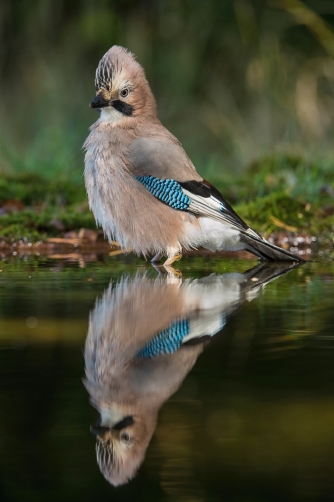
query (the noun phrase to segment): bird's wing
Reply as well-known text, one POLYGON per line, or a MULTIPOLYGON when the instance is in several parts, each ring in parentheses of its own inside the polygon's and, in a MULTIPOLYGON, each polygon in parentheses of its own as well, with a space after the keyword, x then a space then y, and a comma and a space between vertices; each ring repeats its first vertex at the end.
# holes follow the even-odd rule
POLYGON ((236 229, 261 239, 263 239, 246 224, 223 198, 218 190, 205 180, 199 181, 194 180, 181 182, 171 179, 162 179, 152 176, 137 176, 137 180, 153 195, 164 203, 175 209, 180 210, 187 211, 202 217, 207 217, 215 219, 236 229))
POLYGON ((190 328, 190 323, 188 318, 184 318, 173 322, 165 329, 152 338, 141 350, 137 355, 137 357, 150 358, 163 354, 176 352, 181 347, 183 339, 189 334, 190 328))
POLYGON ((148 138, 139 138, 133 141, 128 152, 128 161, 138 181, 153 195, 158 199, 175 209, 191 212, 199 217, 205 217, 214 219, 240 232, 240 239, 244 244, 244 249, 262 258, 272 261, 303 261, 288 250, 284 250, 267 241, 245 223, 227 202, 223 198, 218 190, 200 176, 181 146, 173 136, 166 131, 165 137, 158 133, 156 139, 148 138))
POLYGON ((159 333, 146 344, 137 355, 138 358, 151 358, 165 354, 171 354, 179 350, 183 345, 188 344, 202 343, 223 329, 227 321, 227 317, 216 308, 207 311, 192 313, 192 316, 175 321, 167 328, 159 333))
POLYGON ((131 167, 134 175, 143 175, 148 176, 152 175, 158 178, 165 179, 173 179, 177 181, 186 181, 190 179, 197 180, 203 180, 197 172, 194 166, 181 145, 168 131, 160 127, 155 138, 143 137, 133 140, 129 147, 127 154, 128 163, 131 167))
POLYGON ((234 228, 244 231, 253 232, 257 237, 261 237, 252 231, 249 227, 223 198, 221 193, 199 175, 179 142, 165 128, 159 128, 162 132, 166 131, 165 135, 157 135, 157 138, 143 137, 135 139, 131 144, 128 151, 128 160, 133 169, 133 173, 142 184, 158 199, 176 209, 188 211, 200 216, 204 216, 219 220, 234 228))
POLYGON ((188 211, 192 212, 200 216, 210 217, 219 221, 240 232, 240 239, 244 244, 244 249, 260 257, 270 261, 283 261, 304 262, 302 258, 298 257, 289 251, 281 248, 269 242, 245 223, 233 209, 223 198, 219 191, 204 179, 201 181, 190 181, 178 183, 182 191, 182 196, 187 196, 189 201, 188 211))

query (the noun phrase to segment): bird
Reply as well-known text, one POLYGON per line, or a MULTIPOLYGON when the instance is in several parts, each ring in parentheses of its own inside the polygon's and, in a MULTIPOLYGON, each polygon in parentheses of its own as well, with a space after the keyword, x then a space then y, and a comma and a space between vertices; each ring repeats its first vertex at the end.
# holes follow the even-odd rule
POLYGON ((182 257, 183 250, 203 248, 214 252, 222 250, 233 251, 247 250, 262 260, 304 262, 298 256, 269 242, 245 223, 217 189, 199 174, 177 138, 163 126, 158 118, 156 102, 142 67, 131 52, 123 47, 114 45, 104 54, 97 67, 95 77, 96 94, 88 106, 101 112, 99 118, 90 128, 90 132, 84 144, 85 156, 84 178, 90 208, 109 241, 116 240, 126 250, 152 257, 152 262, 156 263, 166 256, 165 266, 170 266, 182 257))
POLYGON ((197 279, 189 278, 185 279, 160 273, 158 277, 152 277, 145 271, 133 275, 125 274, 115 283, 111 282, 101 298, 97 299, 94 308, 90 314, 84 352, 85 364, 85 377, 84 384, 90 396, 91 403, 99 411, 99 419, 90 429, 96 437, 96 452, 97 462, 104 477, 115 487, 124 484, 134 477, 145 457, 145 453, 156 428, 158 413, 162 405, 180 386, 204 349, 225 326, 229 318, 244 301, 251 301, 259 295, 266 284, 295 268, 295 264, 267 264, 263 263, 243 273, 233 272, 220 275, 213 274, 197 279))

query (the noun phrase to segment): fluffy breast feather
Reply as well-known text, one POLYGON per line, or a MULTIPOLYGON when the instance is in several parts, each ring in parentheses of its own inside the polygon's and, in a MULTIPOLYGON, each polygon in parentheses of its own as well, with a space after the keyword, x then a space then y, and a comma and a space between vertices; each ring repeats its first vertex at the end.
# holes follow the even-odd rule
POLYGON ((160 202, 153 196, 136 180, 131 171, 132 167, 128 162, 125 155, 127 147, 133 138, 131 133, 122 132, 122 136, 113 132, 111 128, 107 128, 100 124, 92 130, 85 143, 86 154, 85 159, 85 181, 90 206, 97 222, 103 229, 109 240, 115 239, 125 248, 138 253, 148 254, 162 252, 171 247, 177 249, 190 246, 184 231, 184 223, 197 222, 194 216, 180 211, 176 211, 160 202))

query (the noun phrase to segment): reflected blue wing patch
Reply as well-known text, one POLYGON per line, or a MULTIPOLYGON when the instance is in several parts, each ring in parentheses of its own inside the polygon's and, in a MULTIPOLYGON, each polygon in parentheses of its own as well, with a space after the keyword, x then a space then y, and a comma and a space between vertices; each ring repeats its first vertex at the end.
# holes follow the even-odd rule
POLYGON ((181 320, 174 323, 166 329, 162 331, 148 342, 144 348, 137 354, 137 357, 146 358, 152 358, 159 355, 165 354, 169 354, 177 351, 181 347, 183 338, 189 334, 190 328, 190 321, 187 319, 181 320))

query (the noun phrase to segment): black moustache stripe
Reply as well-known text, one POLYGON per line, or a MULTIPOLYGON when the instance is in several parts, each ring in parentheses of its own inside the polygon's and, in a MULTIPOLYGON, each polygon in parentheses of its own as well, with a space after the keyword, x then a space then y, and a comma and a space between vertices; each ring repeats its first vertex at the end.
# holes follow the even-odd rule
POLYGON ((127 116, 131 116, 132 115, 134 110, 132 106, 120 100, 116 100, 112 102, 112 105, 115 109, 121 113, 122 113, 127 116))
POLYGON ((113 430, 118 430, 118 431, 133 425, 134 423, 133 417, 131 416, 127 416, 113 426, 113 430))

